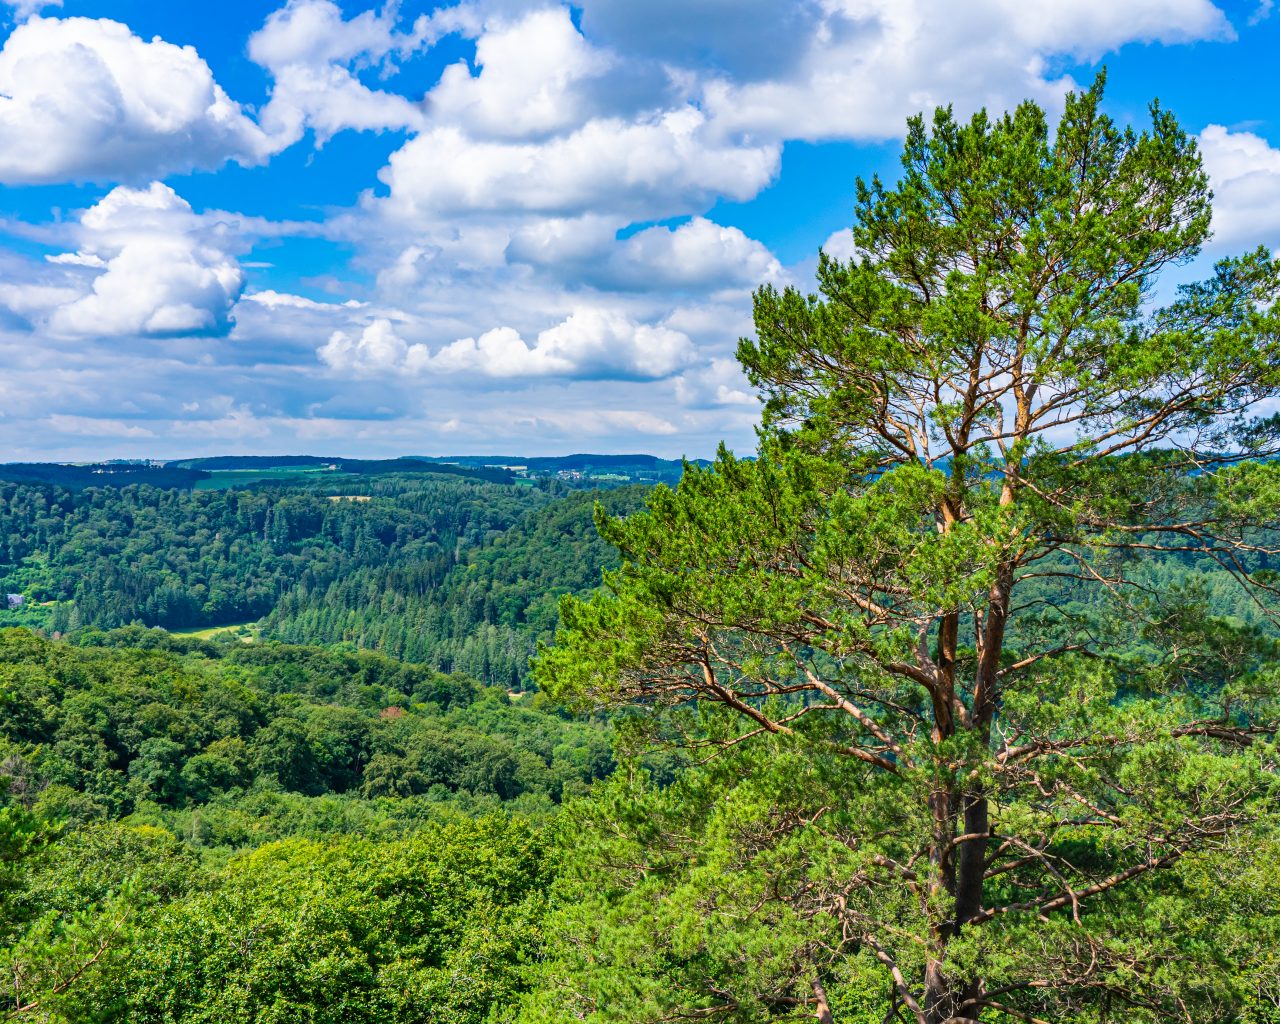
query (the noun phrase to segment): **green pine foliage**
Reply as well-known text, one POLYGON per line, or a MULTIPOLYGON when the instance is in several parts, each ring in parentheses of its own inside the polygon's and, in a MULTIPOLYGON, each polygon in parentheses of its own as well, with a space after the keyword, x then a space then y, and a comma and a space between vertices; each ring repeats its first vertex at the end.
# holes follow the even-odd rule
POLYGON ((1274 853, 1280 846, 1276 641, 1280 490, 1280 261, 1263 249, 1219 261, 1208 281, 1185 286, 1161 309, 1151 303, 1165 270, 1196 257, 1209 232, 1211 196, 1194 140, 1157 104, 1144 132, 1116 124, 1102 110, 1102 78, 1067 101, 1057 125, 1030 101, 1001 117, 956 118, 948 108, 909 122, 898 182, 858 182, 852 259, 819 258, 817 294, 765 286, 755 293, 755 337, 741 341, 738 358, 767 401, 756 459, 719 458, 651 496, 643 514, 598 519, 624 560, 590 599, 565 598, 557 640, 538 660, 543 691, 583 709, 627 709, 637 738, 692 748, 709 766, 655 792, 638 775, 578 825, 579 888, 570 888, 545 1016, 553 1020, 800 1019, 970 1024, 975 1021, 1274 1021, 1274 853), (1243 895, 1215 943, 1198 919, 1202 900, 1224 909, 1243 895), (1257 891, 1204 883, 1234 870, 1257 891))

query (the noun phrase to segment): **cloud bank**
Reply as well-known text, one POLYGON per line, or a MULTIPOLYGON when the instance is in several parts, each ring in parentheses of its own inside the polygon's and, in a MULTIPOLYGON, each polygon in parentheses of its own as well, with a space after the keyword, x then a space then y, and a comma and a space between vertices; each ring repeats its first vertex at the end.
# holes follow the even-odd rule
MULTIPOLYGON (((340 441, 381 453, 462 447, 642 447, 704 455, 721 436, 747 446, 759 404, 731 356, 738 337, 750 332, 750 290, 761 283, 809 285, 811 257, 790 265, 777 253, 768 216, 733 223, 734 206, 767 208, 792 144, 894 139, 909 114, 951 101, 959 113, 1034 98, 1053 110, 1085 66, 1132 43, 1229 45, 1239 30, 1210 0, 978 0, 962 7, 936 0, 583 1, 574 7, 545 0, 467 0, 410 17, 395 3, 363 10, 325 0, 288 0, 244 36, 241 65, 208 63, 199 47, 150 38, 111 18, 58 17, 56 4, 11 3, 17 25, 0 46, 0 185, 54 187, 89 182, 90 200, 0 224, 15 244, 0 251, 0 341, 11 372, 0 392, 0 421, 40 415, 47 450, 78 454, 105 437, 136 453, 324 448, 340 441), (239 188, 297 203, 286 216, 245 213, 239 188)), ((1280 242, 1280 153, 1260 129, 1207 125, 1198 137, 1216 193, 1215 248, 1280 242)), ((829 223, 811 243, 848 256, 848 235, 829 223)))

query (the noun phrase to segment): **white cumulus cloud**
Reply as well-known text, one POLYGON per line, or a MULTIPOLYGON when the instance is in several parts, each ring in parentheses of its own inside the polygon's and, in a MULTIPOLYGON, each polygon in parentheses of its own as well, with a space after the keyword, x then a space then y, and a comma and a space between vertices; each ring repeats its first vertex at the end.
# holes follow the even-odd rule
POLYGON ((377 318, 360 329, 337 329, 317 352, 319 359, 333 371, 357 377, 430 374, 467 374, 493 378, 560 377, 623 380, 643 380, 664 378, 689 365, 696 356, 689 336, 665 326, 639 323, 610 310, 586 308, 574 312, 561 322, 540 332, 532 343, 526 342, 517 330, 504 326, 446 344, 433 354, 424 342, 407 343, 387 318, 377 318))
POLYGON ((1232 131, 1220 125, 1210 125, 1198 136, 1205 167, 1214 192, 1213 223, 1214 245, 1235 248, 1264 244, 1280 248, 1280 150, 1258 135, 1244 131, 1232 131))
POLYGON ((637 286, 701 290, 738 286, 752 286, 778 278, 782 271, 780 263, 766 247, 737 228, 721 226, 703 217, 696 217, 674 229, 657 226, 638 232, 623 243, 612 264, 621 279, 630 278, 637 286))
POLYGON ((81 249, 71 259, 84 267, 103 269, 92 281, 90 293, 54 308, 48 322, 52 334, 74 337, 110 337, 128 335, 219 335, 229 330, 232 309, 244 285, 243 273, 229 247, 233 244, 219 228, 202 229, 189 204, 166 185, 154 183, 147 189, 116 188, 81 217, 81 249))
POLYGON ((703 291, 733 287, 749 287, 778 278, 782 271, 780 263, 764 245, 744 234, 739 228, 722 226, 698 216, 674 228, 658 225, 644 229, 619 242, 616 221, 591 215, 573 219, 551 218, 531 221, 516 230, 507 249, 507 258, 556 272, 563 279, 576 278, 601 289, 703 291))
POLYGON ((699 211, 721 196, 742 200, 752 197, 775 175, 781 150, 775 145, 743 145, 707 138, 705 116, 693 106, 684 106, 641 120, 595 119, 572 132, 540 143, 476 140, 454 127, 434 128, 412 139, 393 155, 379 177, 391 188, 390 214, 430 220, 478 211, 524 211, 558 215, 615 211, 631 218, 658 218, 699 211))
POLYGON ((475 64, 481 69, 475 76, 466 61, 449 65, 427 98, 433 123, 463 124, 468 130, 481 134, 510 137, 544 134, 573 127, 587 120, 594 107, 592 82, 615 64, 609 55, 589 44, 573 24, 567 8, 548 8, 529 12, 517 20, 498 19, 487 27, 476 43, 475 64))
POLYGON ((263 132, 222 89, 194 48, 176 46, 160 39, 144 42, 123 25, 109 20, 35 18, 17 26, 0 50, 0 182, 11 184, 44 183, 71 180, 131 180, 154 177, 172 171, 216 167, 231 159, 248 164, 260 162, 272 148, 263 132))
POLYGON ((442 348, 424 365, 437 372, 471 371, 494 377, 570 376, 574 377, 659 379, 675 372, 695 359, 694 347, 687 335, 664 326, 637 323, 619 314, 599 309, 584 309, 573 313, 562 322, 539 333, 534 344, 529 344, 511 327, 498 327, 475 338, 462 338, 442 348))
POLYGON ((249 58, 270 71, 274 79, 270 100, 261 113, 262 124, 283 146, 297 141, 308 127, 314 130, 321 143, 341 130, 417 129, 425 125, 420 106, 391 91, 372 89, 362 83, 352 68, 360 61, 378 65, 394 53, 420 45, 420 40, 396 33, 394 4, 379 14, 369 10, 348 20, 332 0, 293 0, 269 16, 263 27, 249 39, 249 58))
POLYGON ((406 370, 409 357, 413 353, 415 364, 426 355, 425 345, 410 346, 397 335, 391 322, 384 318, 377 318, 358 332, 347 330, 335 331, 317 353, 322 361, 335 371, 367 376, 406 370))

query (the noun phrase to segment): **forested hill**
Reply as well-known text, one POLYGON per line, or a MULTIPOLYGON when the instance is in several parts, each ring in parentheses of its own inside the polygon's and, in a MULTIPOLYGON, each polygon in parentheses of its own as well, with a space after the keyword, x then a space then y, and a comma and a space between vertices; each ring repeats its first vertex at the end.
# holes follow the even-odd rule
POLYGON ((507 528, 528 509, 549 499, 545 493, 434 476, 412 479, 376 478, 360 489, 365 501, 336 500, 322 488, 282 487, 189 492, 160 489, 144 485, 71 491, 56 487, 0 484, 0 585, 48 608, 49 628, 58 632, 89 624, 107 628, 134 622, 171 628, 217 625, 260 618, 293 585, 323 586, 345 570, 411 555, 440 579, 462 551, 507 528))
POLYGON ((397 473, 320 481, 306 476, 291 484, 267 481, 223 490, 181 491, 145 485, 72 489, 37 483, 0 483, 0 593, 22 596, 19 608, 0 608, 0 625, 25 625, 57 635, 90 626, 107 629, 130 624, 187 630, 264 620, 264 635, 299 643, 349 643, 512 687, 520 685, 537 642, 554 628, 558 596, 594 587, 613 554, 597 537, 591 521, 593 503, 600 497, 615 511, 638 507, 644 488, 626 487, 606 492, 570 491, 559 482, 509 484, 434 472, 397 473))
POLYGON ((39 999, 55 1020, 204 1021, 277 1019, 352 1022, 443 1020, 480 1024, 528 990, 555 867, 542 827, 615 768, 611 732, 604 720, 571 716, 532 694, 507 693, 523 683, 534 646, 555 627, 559 594, 591 590, 614 556, 591 525, 594 502, 625 512, 641 505, 645 486, 586 492, 555 480, 510 483, 419 463, 413 472, 338 473, 309 466, 229 466, 226 489, 188 490, 150 485, 65 487, 43 482, 0 483, 0 591, 23 599, 11 610, 0 603, 0 624, 27 624, 59 638, 0 628, 0 968, 11 981, 0 1020, 39 999), (257 620, 252 644, 231 630, 207 638, 168 631, 257 620))
POLYGON ((494 683, 517 687, 523 680, 538 639, 550 639, 556 625, 558 600, 565 593, 588 591, 599 583, 601 570, 616 563, 616 553, 598 536, 591 518, 596 500, 615 512, 632 511, 641 504, 644 488, 629 487, 607 492, 578 492, 529 510, 507 530, 450 558, 427 561, 413 547, 388 552, 385 560, 357 564, 320 587, 307 580, 285 593, 263 623, 264 635, 294 643, 332 643, 346 641, 408 660, 425 662, 446 671, 462 671, 494 683))
POLYGON ((183 466, 157 466, 149 464, 123 463, 105 463, 85 465, 69 465, 54 463, 0 463, 0 481, 56 485, 60 487, 74 489, 90 487, 121 487, 133 484, 148 484, 155 487, 170 488, 190 488, 211 476, 207 471, 183 466))

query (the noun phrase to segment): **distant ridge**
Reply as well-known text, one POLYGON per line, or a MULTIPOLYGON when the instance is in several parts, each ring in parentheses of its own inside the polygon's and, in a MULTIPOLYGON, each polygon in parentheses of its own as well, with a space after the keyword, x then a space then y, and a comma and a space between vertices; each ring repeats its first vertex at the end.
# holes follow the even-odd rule
POLYGON ((209 478, 210 474, 202 469, 168 464, 161 466, 133 463, 104 462, 91 464, 33 463, 0 464, 0 482, 52 484, 75 490, 91 487, 121 487, 133 484, 148 484, 163 488, 190 488, 200 481, 209 478))
MULTIPOLYGON (((394 474, 435 474, 457 476, 493 483, 513 483, 522 478, 560 478, 590 486, 623 482, 678 483, 686 463, 642 453, 624 454, 579 453, 562 456, 478 455, 438 456, 407 456, 389 459, 361 459, 338 456, 296 455, 229 455, 168 460, 118 460, 89 463, 0 463, 0 481, 52 484, 72 489, 148 484, 164 488, 191 488, 217 473, 251 472, 258 475, 253 483, 266 483, 262 475, 274 469, 291 470, 332 467, 337 474, 368 476, 394 474)), ((694 459, 691 464, 709 466, 708 460, 694 459)))
MULTIPOLYGON (((509 482, 517 477, 565 477, 593 479, 625 478, 632 481, 677 482, 683 474, 684 462, 643 453, 616 454, 577 453, 563 456, 530 456, 514 454, 452 455, 438 456, 414 455, 391 459, 352 459, 335 456, 296 455, 264 456, 222 456, 174 460, 167 465, 211 471, 256 470, 334 465, 345 473, 432 472, 471 475, 494 482, 509 482)), ((711 465, 707 459, 692 459, 691 463, 702 466, 711 465)))
POLYGON ((168 461, 165 465, 185 468, 196 468, 208 470, 255 469, 277 467, 289 467, 333 464, 341 460, 335 457, 326 457, 306 455, 254 456, 219 456, 168 461))
POLYGON ((374 475, 396 473, 431 473, 464 476, 489 482, 508 483, 514 479, 513 473, 501 469, 436 463, 408 457, 393 459, 356 459, 330 456, 285 455, 281 456, 219 456, 176 460, 165 465, 199 471, 262 470, 316 466, 335 466, 338 472, 347 474, 374 475))
MULTIPOLYGON (((601 454, 579 453, 565 456, 475 455, 461 456, 412 456, 422 461, 438 464, 447 463, 473 467, 520 466, 532 473, 550 474, 565 473, 618 473, 631 477, 643 477, 664 481, 678 480, 684 472, 682 460, 664 459, 648 454, 601 454)), ((694 459, 690 463, 704 466, 709 465, 708 460, 694 459)))

